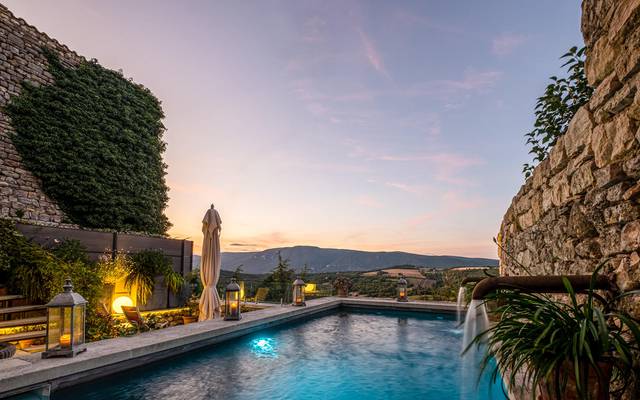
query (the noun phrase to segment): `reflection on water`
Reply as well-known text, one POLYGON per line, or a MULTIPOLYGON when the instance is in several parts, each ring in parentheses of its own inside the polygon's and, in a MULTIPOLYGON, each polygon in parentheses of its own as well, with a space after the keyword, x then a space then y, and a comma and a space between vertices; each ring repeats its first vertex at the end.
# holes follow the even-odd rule
POLYGON ((470 371, 464 369, 459 355, 462 339, 457 331, 455 318, 436 314, 341 311, 313 319, 259 332, 187 354, 73 388, 53 393, 56 400, 175 399, 201 400, 208 399, 243 400, 272 399, 333 399, 338 400, 373 399, 421 399, 470 400, 505 399, 498 386, 489 394, 490 383, 484 378, 476 388, 476 376, 469 376, 470 371), (460 384, 463 377, 467 379, 467 385, 460 384))

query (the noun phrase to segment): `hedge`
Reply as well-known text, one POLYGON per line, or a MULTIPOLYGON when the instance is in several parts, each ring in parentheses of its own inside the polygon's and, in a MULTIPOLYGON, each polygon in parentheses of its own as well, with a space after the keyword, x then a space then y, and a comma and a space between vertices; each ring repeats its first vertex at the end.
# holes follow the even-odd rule
POLYGON ((5 110, 15 131, 11 138, 22 158, 24 165, 41 181, 44 192, 58 204, 72 222, 84 227, 165 234, 170 224, 164 213, 168 199, 168 189, 165 182, 166 166, 161 158, 166 146, 162 139, 164 128, 161 120, 164 116, 159 100, 146 88, 127 79, 120 73, 102 67, 95 60, 84 62, 74 68, 66 68, 50 50, 44 49, 54 81, 51 85, 36 86, 25 80, 21 93, 11 99, 5 110))

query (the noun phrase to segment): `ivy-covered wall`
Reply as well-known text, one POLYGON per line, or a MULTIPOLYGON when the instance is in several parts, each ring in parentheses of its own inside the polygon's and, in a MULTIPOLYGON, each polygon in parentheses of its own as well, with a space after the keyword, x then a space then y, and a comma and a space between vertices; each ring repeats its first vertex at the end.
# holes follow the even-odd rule
POLYGON ((164 177, 166 166, 161 159, 166 144, 161 140, 164 129, 162 123, 163 113, 159 102, 149 90, 123 77, 120 73, 103 68, 96 62, 86 60, 14 16, 0 4, 0 157, 0 217, 11 217, 56 224, 69 223, 85 227, 164 234, 170 225, 163 212, 168 200, 164 177))

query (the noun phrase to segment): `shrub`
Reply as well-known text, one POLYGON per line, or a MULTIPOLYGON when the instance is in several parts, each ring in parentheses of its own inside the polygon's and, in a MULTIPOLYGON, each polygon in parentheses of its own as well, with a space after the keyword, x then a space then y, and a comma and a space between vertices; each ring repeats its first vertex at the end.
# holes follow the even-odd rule
POLYGON ((164 128, 161 121, 164 116, 159 101, 149 90, 126 79, 120 73, 103 68, 95 61, 82 63, 76 68, 66 68, 50 50, 43 49, 49 63, 49 70, 55 81, 50 85, 37 86, 25 81, 20 95, 11 98, 5 109, 15 131, 12 140, 26 167, 41 180, 44 192, 56 202, 73 222, 85 227, 136 231, 164 234, 170 225, 167 218, 163 213, 168 201, 165 179, 166 167, 161 158, 166 146, 162 139, 164 128))
POLYGON ((162 251, 156 250, 145 250, 131 256, 131 262, 125 278, 125 284, 130 288, 137 285, 137 298, 142 304, 146 303, 152 294, 155 282, 155 277, 162 276, 167 287, 174 293, 179 293, 185 283, 183 277, 178 273, 173 271, 171 261, 166 257, 162 251))
POLYGON ((48 301, 62 290, 64 280, 68 277, 72 279, 74 290, 79 293, 93 306, 97 304, 103 293, 103 282, 104 272, 98 264, 89 262, 86 258, 78 253, 85 251, 78 242, 70 243, 63 242, 55 250, 50 251, 30 241, 16 230, 15 225, 12 221, 0 220, 0 259, 4 260, 3 278, 9 287, 11 291, 22 294, 31 301, 43 303, 48 301))
POLYGON ((536 165, 544 159, 560 137, 566 133, 569 123, 579 108, 588 102, 594 90, 588 84, 584 70, 584 56, 585 48, 573 47, 560 58, 566 60, 562 67, 567 66, 568 78, 559 78, 555 76, 550 77, 552 82, 547 86, 543 95, 537 99, 535 110, 536 119, 533 130, 525 135, 527 145, 531 146, 529 153, 534 156, 532 164, 527 163, 523 165, 523 171, 526 179, 530 176, 536 165))

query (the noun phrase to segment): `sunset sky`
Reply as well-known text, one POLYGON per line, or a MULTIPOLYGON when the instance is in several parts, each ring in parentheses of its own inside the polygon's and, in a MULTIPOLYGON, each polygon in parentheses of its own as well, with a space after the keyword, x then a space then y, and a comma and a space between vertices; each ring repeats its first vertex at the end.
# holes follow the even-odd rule
POLYGON ((583 44, 579 28, 580 6, 578 1, 313 1, 67 1, 1 0, 15 14, 80 53, 147 86, 162 101, 165 114, 169 196, 168 216, 173 224, 171 236, 193 239, 199 252, 202 215, 213 201, 223 220, 223 250, 239 251, 300 244, 368 250, 399 250, 419 253, 496 257, 491 239, 498 230, 504 212, 523 181, 521 167, 529 159, 522 135, 532 128, 534 99, 541 94, 550 75, 559 73, 559 58, 570 46, 583 44))

